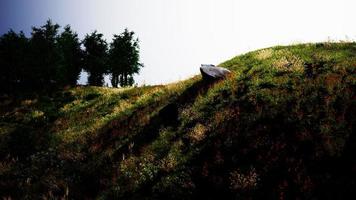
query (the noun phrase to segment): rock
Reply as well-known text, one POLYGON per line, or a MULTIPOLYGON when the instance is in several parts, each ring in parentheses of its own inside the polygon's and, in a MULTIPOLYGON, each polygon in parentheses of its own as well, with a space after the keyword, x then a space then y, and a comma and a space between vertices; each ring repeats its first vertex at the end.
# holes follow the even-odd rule
POLYGON ((212 80, 223 78, 227 76, 231 71, 227 69, 221 67, 217 67, 211 64, 207 65, 206 64, 202 64, 200 68, 201 73, 204 79, 214 79, 212 80))

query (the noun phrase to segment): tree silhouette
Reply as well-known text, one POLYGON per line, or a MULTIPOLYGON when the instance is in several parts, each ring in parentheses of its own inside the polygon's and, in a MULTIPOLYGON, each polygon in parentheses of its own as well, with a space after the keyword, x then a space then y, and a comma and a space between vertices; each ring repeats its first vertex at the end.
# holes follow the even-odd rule
POLYGON ((57 40, 57 46, 59 53, 59 58, 58 75, 57 77, 59 83, 60 81, 62 85, 76 85, 79 76, 81 71, 82 63, 83 52, 81 49, 80 44, 77 33, 72 31, 70 26, 68 25, 64 27, 64 31, 60 35, 57 40))
POLYGON ((128 86, 134 83, 133 75, 139 72, 140 68, 144 66, 139 62, 139 48, 138 39, 134 39, 134 32, 126 30, 119 35, 114 35, 113 41, 110 45, 109 56, 109 70, 111 73, 111 82, 113 87, 118 87, 118 85, 122 86, 128 86))
POLYGON ((26 69, 26 59, 25 61, 27 50, 28 40, 25 36, 23 32, 21 32, 18 34, 11 30, 5 34, 0 37, 0 86, 2 90, 6 89, 7 90, 11 90, 15 86, 22 85, 27 72, 26 69))
POLYGON ((71 29, 69 25, 65 26, 63 31, 59 33, 60 26, 48 19, 43 26, 37 27, 32 27, 31 37, 27 38, 23 32, 17 33, 11 30, 7 33, 0 36, 0 89, 10 91, 15 88, 23 88, 32 90, 45 89, 49 88, 53 89, 68 85, 75 85, 82 69, 86 70, 89 74, 88 81, 88 85, 101 86, 104 84, 104 73, 111 73, 111 82, 113 87, 123 86, 128 86, 134 83, 133 75, 138 73, 143 66, 139 61, 139 42, 137 38, 133 38, 135 33, 127 29, 122 33, 118 35, 114 35, 109 50, 106 42, 103 38, 103 34, 99 33, 95 31, 85 36, 84 40, 80 42, 77 33, 71 29), (83 51, 81 47, 82 43, 85 46, 83 51))
POLYGON ((107 61, 107 45, 106 41, 102 38, 104 34, 98 33, 95 30, 91 35, 87 34, 83 42, 85 48, 84 55, 84 69, 89 73, 88 82, 89 85, 100 86, 104 85, 104 79, 103 75, 107 72, 106 59, 107 61))
POLYGON ((57 24, 53 24, 51 20, 48 20, 45 25, 39 28, 33 27, 32 30, 32 36, 30 40, 29 47, 30 48, 28 57, 29 71, 27 78, 27 80, 33 84, 33 87, 39 87, 46 86, 49 84, 54 84, 58 81, 57 74, 58 76, 59 54, 56 44, 56 40, 58 36, 58 30, 60 26, 57 24))

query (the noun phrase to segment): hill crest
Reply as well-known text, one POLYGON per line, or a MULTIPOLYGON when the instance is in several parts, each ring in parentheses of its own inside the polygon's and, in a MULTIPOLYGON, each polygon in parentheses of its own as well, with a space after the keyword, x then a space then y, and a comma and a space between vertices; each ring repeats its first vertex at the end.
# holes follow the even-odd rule
POLYGON ((197 76, 182 82, 166 85, 114 89, 94 87, 77 87, 57 92, 49 96, 35 96, 31 98, 5 98, 1 104, 0 154, 2 162, 0 185, 7 190, 0 192, 0 196, 33 198, 37 196, 80 198, 115 198, 134 199, 141 198, 162 199, 166 198, 181 199, 210 198, 245 199, 276 198, 340 198, 354 195, 355 179, 349 175, 355 173, 356 162, 352 155, 355 150, 355 91, 356 43, 319 43, 288 46, 279 46, 255 51, 238 56, 219 65, 234 72, 226 79, 207 83, 197 76))

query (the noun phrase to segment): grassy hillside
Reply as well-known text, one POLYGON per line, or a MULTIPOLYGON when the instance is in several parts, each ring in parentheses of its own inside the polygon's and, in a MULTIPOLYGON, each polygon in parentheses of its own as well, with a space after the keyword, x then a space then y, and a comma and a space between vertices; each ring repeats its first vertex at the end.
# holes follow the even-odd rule
POLYGON ((236 57, 219 65, 234 71, 227 79, 207 83, 198 76, 175 84, 119 89, 88 87, 71 88, 48 95, 1 96, 0 113, 0 196, 26 199, 48 198, 93 199, 194 199, 198 198, 215 199, 287 199, 291 198, 344 199, 349 195, 356 197, 356 156, 355 114, 356 108, 355 90, 356 82, 356 43, 319 43, 262 49, 236 57))

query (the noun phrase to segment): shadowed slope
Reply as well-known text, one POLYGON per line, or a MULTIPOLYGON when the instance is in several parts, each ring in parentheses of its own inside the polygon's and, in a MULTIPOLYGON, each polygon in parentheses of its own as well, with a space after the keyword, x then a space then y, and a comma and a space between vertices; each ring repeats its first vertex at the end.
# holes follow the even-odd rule
POLYGON ((208 83, 202 81, 200 76, 175 84, 123 89, 108 89, 93 87, 78 87, 49 96, 18 98, 3 97, 0 126, 0 153, 1 157, 0 180, 0 196, 10 196, 18 198, 54 197, 120 199, 272 199, 343 199, 354 196, 356 161, 354 157, 355 143, 356 79, 355 75, 356 61, 356 43, 320 43, 268 48, 242 55, 220 64, 233 72, 226 79, 208 83))

